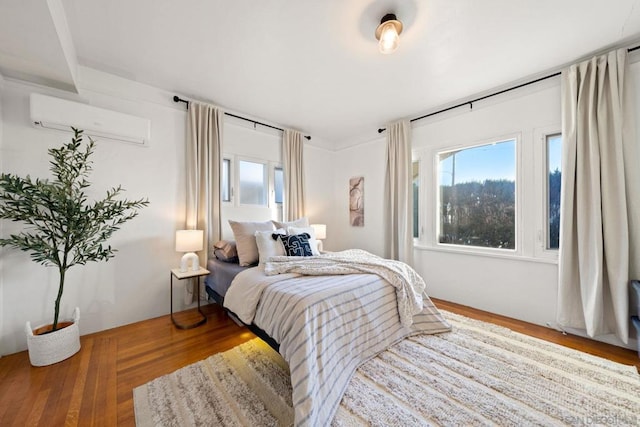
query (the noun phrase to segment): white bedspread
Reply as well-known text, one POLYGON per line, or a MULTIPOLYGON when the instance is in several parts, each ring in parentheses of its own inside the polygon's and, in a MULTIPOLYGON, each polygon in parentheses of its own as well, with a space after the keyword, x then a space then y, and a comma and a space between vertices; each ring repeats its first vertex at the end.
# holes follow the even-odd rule
POLYGON ((421 296, 423 307, 413 318, 409 326, 403 325, 400 321, 395 287, 386 280, 375 274, 322 275, 304 276, 293 274, 266 275, 262 266, 242 271, 235 279, 225 297, 225 306, 238 315, 243 322, 256 324, 280 344, 280 353, 290 366, 295 412, 295 425, 300 426, 324 426, 330 423, 353 373, 364 362, 406 336, 421 333, 435 333, 447 331, 451 328, 426 295, 421 296))

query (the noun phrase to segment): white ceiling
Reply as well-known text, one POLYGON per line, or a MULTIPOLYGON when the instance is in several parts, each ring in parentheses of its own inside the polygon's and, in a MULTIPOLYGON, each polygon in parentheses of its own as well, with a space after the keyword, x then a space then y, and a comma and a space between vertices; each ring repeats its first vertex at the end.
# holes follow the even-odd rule
POLYGON ((75 71, 79 64, 168 90, 181 96, 208 101, 233 111, 257 117, 273 124, 297 128, 336 147, 374 138, 378 127, 401 117, 414 117, 444 105, 552 70, 608 47, 626 45, 640 40, 640 0, 276 0, 264 1, 234 0, 0 0, 0 74, 76 91, 75 71), (382 16, 393 11, 404 24, 399 49, 392 55, 380 55, 373 33, 382 16))

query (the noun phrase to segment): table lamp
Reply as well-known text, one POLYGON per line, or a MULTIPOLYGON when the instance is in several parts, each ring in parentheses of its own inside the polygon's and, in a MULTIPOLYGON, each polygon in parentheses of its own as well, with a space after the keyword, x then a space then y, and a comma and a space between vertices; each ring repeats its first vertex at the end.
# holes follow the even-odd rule
POLYGON ((178 230, 176 233, 176 244, 175 248, 177 252, 185 252, 181 260, 180 269, 181 272, 186 272, 190 269, 192 271, 198 271, 200 267, 198 255, 195 252, 203 249, 203 230, 178 230), (188 267, 191 262, 191 268, 188 267))
POLYGON ((326 237, 326 224, 311 224, 310 226, 314 229, 315 238, 318 242, 318 250, 321 251, 323 250, 323 244, 322 240, 327 238, 326 237))

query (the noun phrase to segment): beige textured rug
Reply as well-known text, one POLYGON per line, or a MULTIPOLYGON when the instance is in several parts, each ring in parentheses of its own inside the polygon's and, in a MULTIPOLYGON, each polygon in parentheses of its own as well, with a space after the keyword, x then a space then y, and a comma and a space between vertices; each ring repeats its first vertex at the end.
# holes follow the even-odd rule
MULTIPOLYGON (((640 377, 635 369, 514 332, 502 327, 443 312, 454 328, 452 332, 435 335, 423 335, 406 339, 361 366, 349 385, 333 422, 334 426, 368 425, 383 426, 464 425, 541 425, 640 425, 640 377)), ((238 426, 286 426, 292 424, 291 389, 287 365, 280 356, 260 340, 256 339, 235 348, 156 379, 133 390, 137 426, 238 426)))

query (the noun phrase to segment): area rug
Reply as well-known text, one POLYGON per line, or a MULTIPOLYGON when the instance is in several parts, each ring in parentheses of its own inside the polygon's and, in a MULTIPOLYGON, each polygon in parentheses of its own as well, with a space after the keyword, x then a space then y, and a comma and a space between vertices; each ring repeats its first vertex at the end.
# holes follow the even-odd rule
MULTIPOLYGON (((361 366, 352 379, 333 421, 334 426, 371 425, 376 426, 474 425, 617 425, 640 425, 640 377, 635 367, 626 366, 511 331, 506 328, 442 311, 453 327, 452 332, 435 335, 420 335, 405 339, 361 366)), ((294 423, 288 367, 281 356, 257 338, 244 344, 156 379, 134 390, 135 417, 137 426, 288 426, 294 423)))

